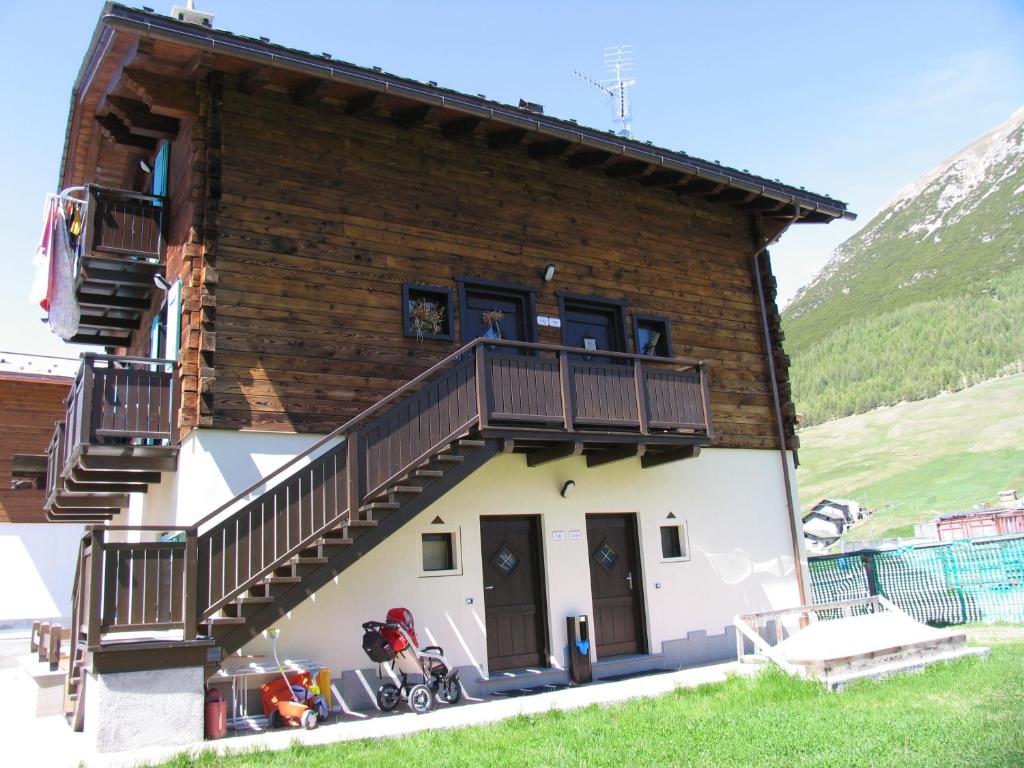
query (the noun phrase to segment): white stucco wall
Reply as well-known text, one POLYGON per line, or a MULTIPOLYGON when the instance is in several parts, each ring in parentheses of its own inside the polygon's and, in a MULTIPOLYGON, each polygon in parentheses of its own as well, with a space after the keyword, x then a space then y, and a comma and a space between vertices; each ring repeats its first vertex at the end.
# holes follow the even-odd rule
POLYGON ((191 431, 181 444, 176 472, 163 474, 161 482, 150 486, 147 494, 132 494, 128 511, 120 516, 119 523, 134 525, 188 525, 201 518, 320 439, 320 435, 200 429, 191 431))
POLYGON ((31 524, 2 523, 0 527, 0 607, 0 627, 17 626, 38 619, 60 619, 67 621, 71 614, 70 597, 79 544, 84 531, 81 525, 37 523, 31 524))
MULTIPOLYGON (((565 616, 581 613, 592 615, 585 514, 605 512, 637 513, 650 651, 659 652, 663 641, 685 637, 690 630, 721 634, 738 612, 793 606, 799 603, 787 506, 778 453, 771 451, 705 450, 699 458, 645 470, 636 459, 588 470, 582 458, 569 459, 529 469, 522 455, 503 455, 492 460, 283 619, 278 647, 282 657, 318 659, 337 672, 371 666, 360 646, 362 621, 383 618, 388 607, 405 606, 414 612, 421 642, 442 645, 454 665, 474 665, 483 676, 487 666, 479 516, 491 514, 536 514, 542 517, 548 626, 553 666, 564 665, 565 616), (460 532, 460 574, 447 576, 423 576, 420 572, 420 536, 437 516, 460 532), (670 512, 687 524, 690 559, 685 562, 662 562, 659 528, 670 512), (564 480, 576 481, 575 493, 567 500, 558 495, 564 480), (565 531, 565 540, 553 541, 554 531, 565 531), (581 531, 581 538, 572 540, 571 531, 581 531)), ((240 653, 270 654, 269 642, 259 637, 240 653)))

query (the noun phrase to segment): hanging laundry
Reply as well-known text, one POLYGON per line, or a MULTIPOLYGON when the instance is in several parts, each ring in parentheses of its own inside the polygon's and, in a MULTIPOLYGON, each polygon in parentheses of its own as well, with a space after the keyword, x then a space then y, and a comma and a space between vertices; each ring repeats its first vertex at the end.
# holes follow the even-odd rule
POLYGON ((52 252, 50 256, 50 272, 48 322, 52 331, 67 342, 78 332, 80 320, 80 308, 75 295, 75 268, 77 261, 77 255, 72 245, 68 227, 69 222, 64 207, 59 207, 52 235, 52 252))
POLYGON ((57 213, 57 200, 53 195, 48 195, 44 207, 44 219, 40 242, 37 248, 34 259, 35 270, 30 295, 30 301, 48 311, 49 309, 49 292, 51 245, 57 213))

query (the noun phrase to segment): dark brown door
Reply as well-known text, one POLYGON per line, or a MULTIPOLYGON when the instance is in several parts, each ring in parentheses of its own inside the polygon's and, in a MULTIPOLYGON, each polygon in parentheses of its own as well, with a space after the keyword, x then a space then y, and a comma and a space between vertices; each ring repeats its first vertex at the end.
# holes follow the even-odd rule
POLYGON ((601 515, 587 515, 587 535, 590 564, 596 650, 597 658, 646 652, 644 632, 642 582, 638 552, 635 516, 631 514, 601 515))
POLYGON ((532 516, 481 516, 481 539, 489 671, 493 671, 535 666, 546 666, 546 620, 543 595, 543 574, 539 533, 539 518, 532 516))
POLYGON ((466 283, 462 286, 461 327, 462 339, 464 343, 479 337, 490 337, 516 341, 534 341, 534 320, 530 292, 511 286, 502 286, 466 283))
POLYGON ((594 300, 573 299, 566 297, 562 303, 562 339, 565 346, 580 347, 589 349, 626 352, 622 306, 615 304, 607 304, 594 300))

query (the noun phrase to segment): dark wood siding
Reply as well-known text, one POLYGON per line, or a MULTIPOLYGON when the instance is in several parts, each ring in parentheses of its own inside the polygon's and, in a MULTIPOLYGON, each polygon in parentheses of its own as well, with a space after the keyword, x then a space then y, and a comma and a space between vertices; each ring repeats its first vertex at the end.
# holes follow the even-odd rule
POLYGON ((44 494, 42 490, 11 490, 11 465, 13 454, 46 454, 54 429, 54 423, 64 418, 64 399, 69 394, 71 379, 51 378, 28 378, 2 377, 0 381, 0 522, 46 522, 43 506, 44 494))
MULTIPOLYGON (((243 95, 227 82, 220 115, 219 202, 208 214, 207 233, 216 237, 216 326, 215 379, 209 399, 214 427, 325 432, 393 390, 454 348, 456 343, 412 339, 402 334, 402 283, 411 281, 455 288, 457 274, 535 285, 539 314, 558 315, 557 289, 627 302, 627 336, 632 347, 632 310, 669 318, 675 354, 707 359, 711 375, 711 402, 719 446, 775 448, 770 390, 750 261, 753 239, 749 220, 737 210, 606 177, 601 171, 569 171, 559 159, 535 160, 521 150, 491 151, 482 136, 450 141, 431 125, 404 131, 382 116, 347 117, 329 103, 304 108, 275 93, 243 95), (555 281, 545 284, 539 275, 547 262, 557 266, 555 281)), ((541 327, 539 341, 558 343, 559 330, 541 327)))

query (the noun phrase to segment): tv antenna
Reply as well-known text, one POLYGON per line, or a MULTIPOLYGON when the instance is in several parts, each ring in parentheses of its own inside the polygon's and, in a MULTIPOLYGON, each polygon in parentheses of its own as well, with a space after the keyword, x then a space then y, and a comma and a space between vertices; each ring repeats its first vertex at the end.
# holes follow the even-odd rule
POLYGON ((575 75, 607 95, 612 109, 614 121, 619 125, 617 135, 633 139, 631 87, 637 83, 637 78, 626 75, 634 69, 633 45, 616 45, 604 48, 604 60, 605 72, 613 77, 597 80, 577 70, 573 71, 575 75))

